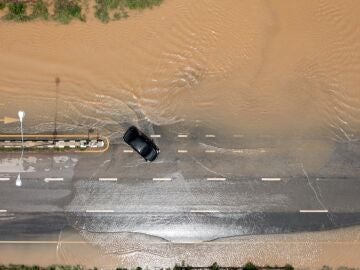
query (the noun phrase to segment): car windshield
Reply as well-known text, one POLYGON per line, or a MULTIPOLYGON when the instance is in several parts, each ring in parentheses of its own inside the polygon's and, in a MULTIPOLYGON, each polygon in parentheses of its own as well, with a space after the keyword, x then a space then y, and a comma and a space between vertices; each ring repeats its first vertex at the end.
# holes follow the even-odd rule
POLYGON ((148 145, 146 145, 142 148, 141 153, 141 154, 145 156, 149 154, 150 153, 152 148, 148 145))

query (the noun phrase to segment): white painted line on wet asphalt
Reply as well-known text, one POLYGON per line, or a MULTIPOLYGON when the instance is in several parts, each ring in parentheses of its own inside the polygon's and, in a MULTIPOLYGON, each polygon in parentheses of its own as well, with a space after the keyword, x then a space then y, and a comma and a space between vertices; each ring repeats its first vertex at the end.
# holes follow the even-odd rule
POLYGON ((8 181, 11 179, 8 177, 2 177, 1 176, 0 181, 8 181))
POLYGON ((133 153, 135 151, 131 150, 123 150, 124 153, 133 153))
POLYGON ((119 179, 115 178, 99 178, 99 181, 116 181, 119 179))
POLYGON ((240 149, 235 149, 237 150, 232 150, 233 153, 241 153, 244 151, 240 149))
POLYGON ((153 134, 149 136, 152 138, 159 138, 162 136, 158 134, 153 134))
POLYGON ((187 153, 189 151, 185 150, 178 149, 177 152, 180 153, 187 153))
POLYGON ((153 181, 170 181, 173 179, 171 178, 153 178, 153 181))
POLYGON ((56 181, 62 181, 65 179, 61 178, 45 178, 44 180, 45 182, 56 181))
POLYGON ((217 213, 220 211, 218 210, 190 210, 191 213, 217 213))
POLYGON ((8 210, 0 209, 0 213, 6 213, 7 211, 8 210))
POLYGON ((264 177, 260 179, 263 181, 281 181, 281 178, 266 178, 264 177))
POLYGON ((186 134, 179 134, 178 137, 181 138, 186 138, 189 136, 186 134))
POLYGON ((227 178, 222 178, 218 177, 216 178, 207 178, 208 181, 225 181, 226 179, 227 178))
POLYGON ((217 151, 213 150, 205 150, 206 153, 215 153, 217 151))
POLYGON ((206 134, 205 137, 208 138, 214 138, 217 136, 213 134, 206 134))
MULTIPOLYGON (((22 240, 16 241, 11 240, 9 241, 4 240, 6 241, 0 241, 0 244, 54 244, 58 245, 59 243, 59 241, 25 241, 27 240, 21 241, 22 240)), ((88 243, 90 242, 82 241, 63 241, 62 239, 61 244, 83 244, 88 243)))
POLYGON ((300 210, 300 213, 328 213, 328 210, 324 209, 322 210, 300 210))
POLYGON ((91 209, 93 210, 86 210, 87 213, 112 213, 115 211, 113 210, 95 210, 91 209))

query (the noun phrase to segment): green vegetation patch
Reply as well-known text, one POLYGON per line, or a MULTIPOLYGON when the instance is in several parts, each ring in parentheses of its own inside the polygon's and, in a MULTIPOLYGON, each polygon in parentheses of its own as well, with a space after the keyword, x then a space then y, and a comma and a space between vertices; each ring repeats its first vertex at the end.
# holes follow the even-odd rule
POLYGON ((130 9, 142 9, 151 8, 155 6, 157 6, 161 4, 163 0, 125 0, 126 4, 126 6, 130 9))
POLYGON ((0 0, 0 10, 2 10, 6 7, 6 3, 5 0, 0 0))
POLYGON ((102 23, 107 23, 111 21, 123 19, 129 17, 128 12, 130 10, 141 10, 160 5, 164 0, 0 0, 0 10, 6 9, 7 13, 2 18, 2 19, 11 21, 22 22, 38 19, 48 20, 51 19, 64 24, 67 24, 74 20, 86 21, 85 13, 89 12, 88 7, 89 1, 95 1, 95 17, 99 19, 102 23), (51 14, 49 13, 49 9, 54 12, 51 14))
POLYGON ((111 20, 117 20, 128 17, 128 13, 125 9, 124 1, 122 0, 95 0, 96 5, 95 6, 95 16, 104 23, 108 23, 111 20))
POLYGON ((37 0, 33 3, 32 8, 32 12, 30 16, 33 19, 37 19, 37 18, 41 19, 48 20, 49 17, 48 4, 42 0, 37 0))
MULTIPOLYGON (((8 20, 20 22, 28 21, 31 19, 30 16, 27 15, 27 4, 24 2, 19 2, 15 1, 17 2, 11 2, 7 3, 8 12, 3 18, 4 20, 8 20)), ((6 4, 5 1, 4 4, 6 4)))
POLYGON ((55 0, 54 8, 54 12, 53 19, 62 23, 67 24, 73 20, 73 19, 77 19, 81 21, 85 21, 86 19, 85 14, 82 13, 82 10, 83 6, 82 6, 80 1, 78 0, 55 0))
MULTIPOLYGON (((207 270, 246 270, 250 269, 253 270, 257 269, 266 270, 291 270, 295 269, 290 265, 280 266, 257 266, 251 263, 247 263, 246 265, 242 266, 234 267, 230 267, 220 266, 216 263, 210 266, 206 267, 194 267, 183 263, 180 265, 176 264, 173 268, 167 268, 164 270, 196 270, 200 269, 207 270)), ((45 267, 36 265, 29 266, 27 265, 17 265, 13 264, 7 265, 0 265, 0 270, 99 270, 95 267, 91 268, 87 268, 77 265, 78 266, 60 265, 53 265, 45 267)), ((122 267, 118 267, 114 270, 142 270, 142 267, 130 268, 132 269, 122 267)), ((355 268, 353 268, 341 267, 337 270, 351 270, 355 268)), ((325 266, 321 269, 327 270, 331 270, 331 268, 325 266)))
POLYGON ((258 267, 252 263, 250 262, 246 263, 243 267, 243 270, 258 270, 258 267))

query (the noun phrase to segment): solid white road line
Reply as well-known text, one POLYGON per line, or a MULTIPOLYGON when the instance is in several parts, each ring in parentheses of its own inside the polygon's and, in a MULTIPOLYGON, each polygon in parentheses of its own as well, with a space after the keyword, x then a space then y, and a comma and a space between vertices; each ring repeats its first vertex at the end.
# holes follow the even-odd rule
POLYGON ((205 150, 206 153, 215 153, 215 150, 205 150))
POLYGON ((131 150, 123 150, 124 153, 133 153, 135 151, 131 150))
POLYGON ((264 177, 260 179, 263 181, 281 181, 281 178, 266 178, 264 177))
MULTIPOLYGON (((58 245, 59 243, 59 241, 23 241, 19 240, 21 241, 0 241, 0 244, 54 244, 58 245)), ((82 241, 60 241, 61 244, 83 244, 88 243, 90 242, 82 241)))
POLYGON ((115 211, 113 210, 86 210, 87 213, 112 213, 115 211))
POLYGON ((8 211, 6 210, 0 209, 0 213, 6 213, 8 211))
POLYGON ((227 179, 225 178, 207 178, 208 181, 224 181, 227 179))
POLYGON ((180 153, 187 153, 189 151, 185 150, 178 149, 177 152, 180 153))
POLYGON ((328 210, 324 209, 322 210, 301 210, 298 212, 303 213, 328 213, 328 210))
POLYGON ((153 134, 149 136, 152 138, 159 138, 162 136, 158 134, 153 134))
POLYGON ((206 134, 205 137, 208 138, 214 138, 217 136, 213 134, 206 134))
POLYGON ((8 177, 2 177, 1 179, 0 177, 0 181, 8 181, 11 179, 8 177))
POLYGON ((153 181, 170 181, 173 179, 169 178, 153 178, 153 181))
POLYGON ((65 179, 61 178, 45 178, 44 180, 45 182, 56 181, 62 181, 65 179))
POLYGON ((186 134, 179 134, 178 137, 181 138, 186 138, 189 136, 186 134))
POLYGON ((190 210, 191 213, 217 213, 220 211, 218 210, 190 210))
POLYGON ((119 179, 115 178, 99 178, 99 181, 116 181, 119 179))

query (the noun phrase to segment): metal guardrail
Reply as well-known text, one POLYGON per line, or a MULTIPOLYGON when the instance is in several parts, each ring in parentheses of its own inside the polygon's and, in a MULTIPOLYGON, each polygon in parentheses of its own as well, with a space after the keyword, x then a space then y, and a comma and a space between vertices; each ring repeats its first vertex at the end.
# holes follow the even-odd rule
MULTIPOLYGON (((109 142, 107 138, 99 137, 92 137, 65 135, 64 136, 58 135, 55 139, 49 135, 40 135, 37 137, 33 135, 24 135, 24 150, 29 151, 48 150, 55 149, 53 150, 82 151, 93 151, 97 152, 106 151, 108 147, 109 142)), ((1 135, 0 140, 0 151, 16 151, 22 148, 22 141, 18 136, 14 135, 1 135)))

